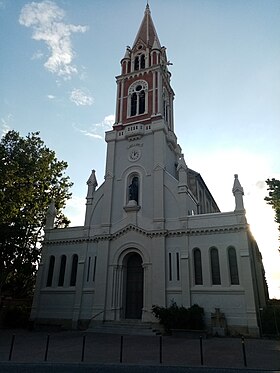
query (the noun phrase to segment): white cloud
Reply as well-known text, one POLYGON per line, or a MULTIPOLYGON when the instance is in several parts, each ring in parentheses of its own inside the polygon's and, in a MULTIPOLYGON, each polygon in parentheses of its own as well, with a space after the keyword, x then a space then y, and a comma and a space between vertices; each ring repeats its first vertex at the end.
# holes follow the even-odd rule
POLYGON ((13 118, 12 114, 8 114, 8 115, 2 118, 1 117, 1 122, 0 137, 3 137, 7 132, 11 130, 11 129, 10 125, 13 118))
POLYGON ((31 59, 33 60, 37 60, 41 59, 44 55, 42 51, 40 50, 36 51, 32 56, 31 59))
POLYGON ((32 2, 27 4, 22 8, 19 19, 19 23, 24 26, 32 28, 33 32, 32 39, 45 42, 50 52, 50 56, 44 65, 46 69, 66 79, 70 79, 72 75, 77 73, 78 71, 76 66, 72 64, 75 54, 72 46, 71 37, 71 33, 80 32, 85 32, 88 28, 85 26, 67 24, 63 22, 65 15, 64 10, 57 6, 54 1, 46 0, 40 3, 32 2))
POLYGON ((70 220, 71 221, 70 226, 80 226, 84 224, 85 210, 85 196, 84 198, 78 197, 72 197, 66 202, 66 206, 64 212, 64 213, 70 220))
POLYGON ((91 128, 88 130, 77 129, 80 131, 78 132, 80 132, 86 136, 98 139, 102 139, 104 138, 103 136, 93 132, 95 132, 95 129, 91 128))
POLYGON ((78 106, 90 106, 93 104, 94 100, 90 93, 85 89, 75 89, 71 92, 70 96, 70 100, 76 104, 78 106))
POLYGON ((79 77, 81 81, 85 81, 87 79, 87 75, 86 68, 83 66, 82 65, 80 69, 81 71, 79 75, 79 77))
POLYGON ((90 125, 90 127, 89 128, 84 130, 84 129, 79 128, 77 125, 73 124, 73 127, 78 131, 88 137, 94 138, 97 139, 104 139, 104 135, 105 131, 111 130, 113 125, 115 121, 115 117, 112 113, 104 118, 102 122, 90 125))
POLYGON ((55 96, 51 94, 50 94, 46 96, 48 97, 47 98, 51 100, 55 99, 55 96))
POLYGON ((112 129, 112 127, 115 121, 115 115, 111 114, 107 116, 106 116, 103 121, 102 123, 102 127, 106 130, 112 129))

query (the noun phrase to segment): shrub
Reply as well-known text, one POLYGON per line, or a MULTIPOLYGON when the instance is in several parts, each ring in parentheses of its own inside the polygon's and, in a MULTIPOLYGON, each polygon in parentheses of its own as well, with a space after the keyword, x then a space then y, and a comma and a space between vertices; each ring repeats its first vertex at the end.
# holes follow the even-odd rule
POLYGON ((262 332, 266 335, 278 335, 279 337, 280 331, 280 307, 278 306, 273 305, 269 305, 263 309, 261 313, 262 332))
POLYGON ((164 327, 167 332, 170 332, 171 329, 179 329, 200 330, 204 328, 204 320, 203 318, 204 312, 203 308, 199 307, 198 305, 194 305, 189 308, 182 307, 178 307, 174 301, 170 307, 162 307, 155 305, 152 306, 152 311, 155 316, 164 327))
POLYGON ((30 307, 28 307, 24 305, 11 305, 13 306, 8 306, 3 309, 3 313, 2 322, 4 327, 7 328, 25 328, 28 326, 30 311, 30 307))

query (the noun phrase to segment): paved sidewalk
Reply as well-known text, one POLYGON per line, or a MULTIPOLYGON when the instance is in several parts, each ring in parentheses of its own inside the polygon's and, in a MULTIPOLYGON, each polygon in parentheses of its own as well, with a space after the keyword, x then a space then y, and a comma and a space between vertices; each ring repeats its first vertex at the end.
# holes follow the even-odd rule
MULTIPOLYGON (((12 330, 0 329, 0 372, 25 372, 24 366, 38 364, 43 368, 37 372, 52 372, 56 370, 42 370, 49 366, 53 366, 57 363, 60 367, 59 372, 79 372, 78 367, 83 368, 83 372, 101 372, 134 371, 131 366, 145 366, 145 370, 135 370, 135 372, 145 371, 154 372, 161 371, 168 372, 168 367, 177 366, 179 373, 183 367, 201 368, 200 340, 168 336, 162 337, 162 355, 160 355, 160 336, 132 336, 128 335, 123 337, 122 364, 120 366, 121 352, 121 339, 120 335, 100 334, 73 331, 53 332, 49 334, 49 347, 46 355, 47 337, 48 333, 40 331, 12 330), (12 335, 16 335, 10 362, 9 360, 12 335), (117 366, 119 370, 105 370, 103 363, 110 367, 117 366), (19 370, 3 370, 18 366, 18 363, 24 363, 19 370), (85 370, 90 365, 98 366, 98 370, 85 370), (86 336, 85 340, 84 359, 81 363, 84 337, 86 336), (131 370, 124 370, 127 365, 130 365, 131 370), (64 365, 69 367, 65 370, 61 370, 64 365), (76 370, 71 370, 69 366, 74 366, 76 370), (157 368, 148 369, 152 366, 157 368)), ((203 368, 224 368, 245 369, 241 338, 209 338, 202 340, 203 356, 203 368)), ((247 369, 280 371, 280 340, 245 339, 245 346, 247 369)))
POLYGON ((51 363, 38 364, 16 363, 0 363, 0 369, 1 373, 53 373, 57 372, 62 373, 125 373, 207 373, 266 373, 264 372, 272 373, 276 373, 280 371, 253 370, 249 369, 244 370, 216 368, 194 368, 170 366, 124 365, 111 365, 109 364, 105 365, 89 364, 85 363, 81 364, 51 363))

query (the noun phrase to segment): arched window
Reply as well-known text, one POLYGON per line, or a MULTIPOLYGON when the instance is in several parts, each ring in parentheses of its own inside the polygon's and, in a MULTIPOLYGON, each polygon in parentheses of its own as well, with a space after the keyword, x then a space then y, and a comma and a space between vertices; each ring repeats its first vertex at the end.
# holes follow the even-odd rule
POLYGON ((139 198, 139 178, 136 174, 132 174, 129 178, 128 189, 128 200, 131 201, 136 201, 137 205, 138 204, 139 198))
POLYGON ((72 266, 71 271, 70 286, 75 286, 76 284, 77 273, 78 263, 78 255, 76 254, 74 254, 72 258, 72 266))
POLYGON ((64 281, 66 265, 66 256, 64 255, 61 256, 60 268, 58 284, 58 286, 62 286, 64 285, 64 281))
POLYGON ((147 99, 148 85, 146 81, 142 80, 134 82, 129 88, 128 93, 128 110, 127 112, 129 116, 132 116, 144 114, 146 111, 147 99))
POLYGON ((165 88, 164 87, 163 94, 163 116, 166 122, 168 123, 169 121, 169 100, 167 92, 165 88))
POLYGON ((234 247, 229 247, 228 250, 228 259, 229 265, 230 277, 231 285, 239 285, 239 278, 237 260, 236 251, 234 247))
POLYGON ((195 285, 201 285, 203 284, 202 265, 201 257, 201 253, 200 249, 196 248, 193 252, 194 266, 194 273, 195 285))
POLYGON ((48 272, 47 281, 46 285, 47 287, 51 287, 52 285, 53 276, 54 270, 55 261, 55 257, 53 256, 54 255, 50 256, 48 272))
POLYGON ((211 268, 212 280, 212 284, 215 285, 219 285, 221 284, 220 271, 219 260, 219 256, 217 248, 211 248, 210 251, 211 268))
POLYGON ((145 94, 144 90, 141 90, 139 94, 139 114, 143 114, 145 111, 145 94))
POLYGON ((135 71, 139 70, 139 56, 136 56, 134 62, 134 69, 135 71))
POLYGON ((143 53, 140 58, 140 65, 141 69, 144 69, 145 67, 145 56, 143 53))
POLYGON ((135 116, 137 113, 137 94, 134 92, 131 97, 131 116, 135 116))

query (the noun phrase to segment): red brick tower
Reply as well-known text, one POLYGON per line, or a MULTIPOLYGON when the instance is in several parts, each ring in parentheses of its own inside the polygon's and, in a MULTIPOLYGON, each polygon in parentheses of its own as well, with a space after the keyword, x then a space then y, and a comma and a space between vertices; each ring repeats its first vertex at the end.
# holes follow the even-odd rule
POLYGON ((171 73, 168 70, 169 63, 166 55, 166 48, 160 45, 159 39, 152 20, 149 5, 147 4, 142 22, 132 48, 128 47, 124 57, 121 61, 121 74, 117 78, 117 89, 116 118, 115 129, 122 129, 126 125, 140 122, 144 124, 148 124, 155 120, 164 119, 165 123, 169 130, 173 130, 173 105, 174 93, 171 87, 170 82, 171 73))

